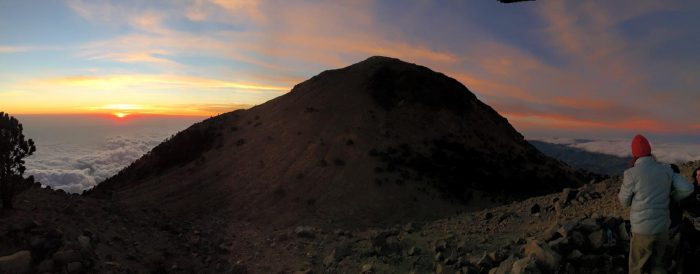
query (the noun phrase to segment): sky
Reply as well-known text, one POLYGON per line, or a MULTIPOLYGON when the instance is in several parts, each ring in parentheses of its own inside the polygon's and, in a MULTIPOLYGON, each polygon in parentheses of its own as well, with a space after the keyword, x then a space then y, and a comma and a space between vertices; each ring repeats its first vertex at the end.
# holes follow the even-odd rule
POLYGON ((700 135, 700 112, 696 102, 700 101, 700 54, 700 3, 696 1, 532 1, 510 4, 493 1, 367 0, 339 1, 188 0, 162 1, 0 0, 0 110, 15 114, 104 114, 117 116, 154 115, 209 116, 262 103, 287 92, 296 84, 324 70, 343 67, 375 55, 390 56, 429 67, 458 80, 507 119, 527 137, 622 137, 642 133, 658 138, 692 141, 700 135))

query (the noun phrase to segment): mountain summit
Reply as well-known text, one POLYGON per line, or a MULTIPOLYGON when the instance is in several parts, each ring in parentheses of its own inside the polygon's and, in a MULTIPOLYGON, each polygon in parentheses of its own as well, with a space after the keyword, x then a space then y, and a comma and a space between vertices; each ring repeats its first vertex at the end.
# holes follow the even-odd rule
POLYGON ((247 110, 239 110, 217 116, 196 124, 167 140, 115 176, 98 185, 88 195, 116 199, 132 205, 158 207, 185 217, 206 214, 276 226, 310 223, 356 226, 380 225, 435 218, 453 214, 459 210, 473 209, 580 185, 587 181, 586 175, 538 152, 501 116, 456 80, 421 66, 386 57, 373 57, 342 69, 325 71, 295 86, 289 93, 247 110))

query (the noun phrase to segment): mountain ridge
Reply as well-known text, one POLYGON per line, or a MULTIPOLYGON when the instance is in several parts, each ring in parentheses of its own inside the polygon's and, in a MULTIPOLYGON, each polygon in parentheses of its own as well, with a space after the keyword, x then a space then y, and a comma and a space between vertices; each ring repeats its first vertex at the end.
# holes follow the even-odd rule
POLYGON ((217 116, 196 124, 160 145, 115 176, 98 185, 88 196, 114 198, 130 204, 152 207, 157 205, 179 215, 197 216, 203 212, 219 212, 223 216, 289 225, 311 218, 320 223, 354 225, 389 224, 399 220, 434 218, 456 211, 468 210, 579 185, 588 181, 590 177, 538 152, 499 114, 456 80, 421 66, 386 57, 371 57, 363 61, 340 69, 325 71, 297 85, 288 93, 247 110, 239 110, 217 116))

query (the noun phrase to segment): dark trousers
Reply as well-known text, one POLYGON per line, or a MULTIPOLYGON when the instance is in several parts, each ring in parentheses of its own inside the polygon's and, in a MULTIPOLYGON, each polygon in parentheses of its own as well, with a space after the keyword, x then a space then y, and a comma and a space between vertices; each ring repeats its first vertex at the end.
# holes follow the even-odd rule
POLYGON ((680 231, 681 233, 680 243, 681 253, 680 264, 679 262, 680 267, 679 272, 686 273, 700 273, 700 231, 696 230, 692 223, 686 219, 684 219, 681 225, 680 231))

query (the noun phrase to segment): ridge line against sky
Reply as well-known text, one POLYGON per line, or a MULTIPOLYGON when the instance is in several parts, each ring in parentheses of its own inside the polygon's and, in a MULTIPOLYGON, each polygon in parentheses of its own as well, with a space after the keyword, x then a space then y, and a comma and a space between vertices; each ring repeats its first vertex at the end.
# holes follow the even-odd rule
POLYGON ((127 113, 198 115, 207 116, 262 103, 287 92, 294 85, 324 70, 347 66, 373 55, 384 55, 427 66, 457 79, 509 120, 521 132, 536 134, 628 134, 632 132, 694 136, 700 134, 700 112, 694 103, 700 100, 699 55, 694 52, 700 47, 700 3, 685 1, 538 1, 508 4, 491 1, 235 1, 213 0, 180 1, 6 1, 0 2, 0 110, 15 114, 46 113, 127 113))

